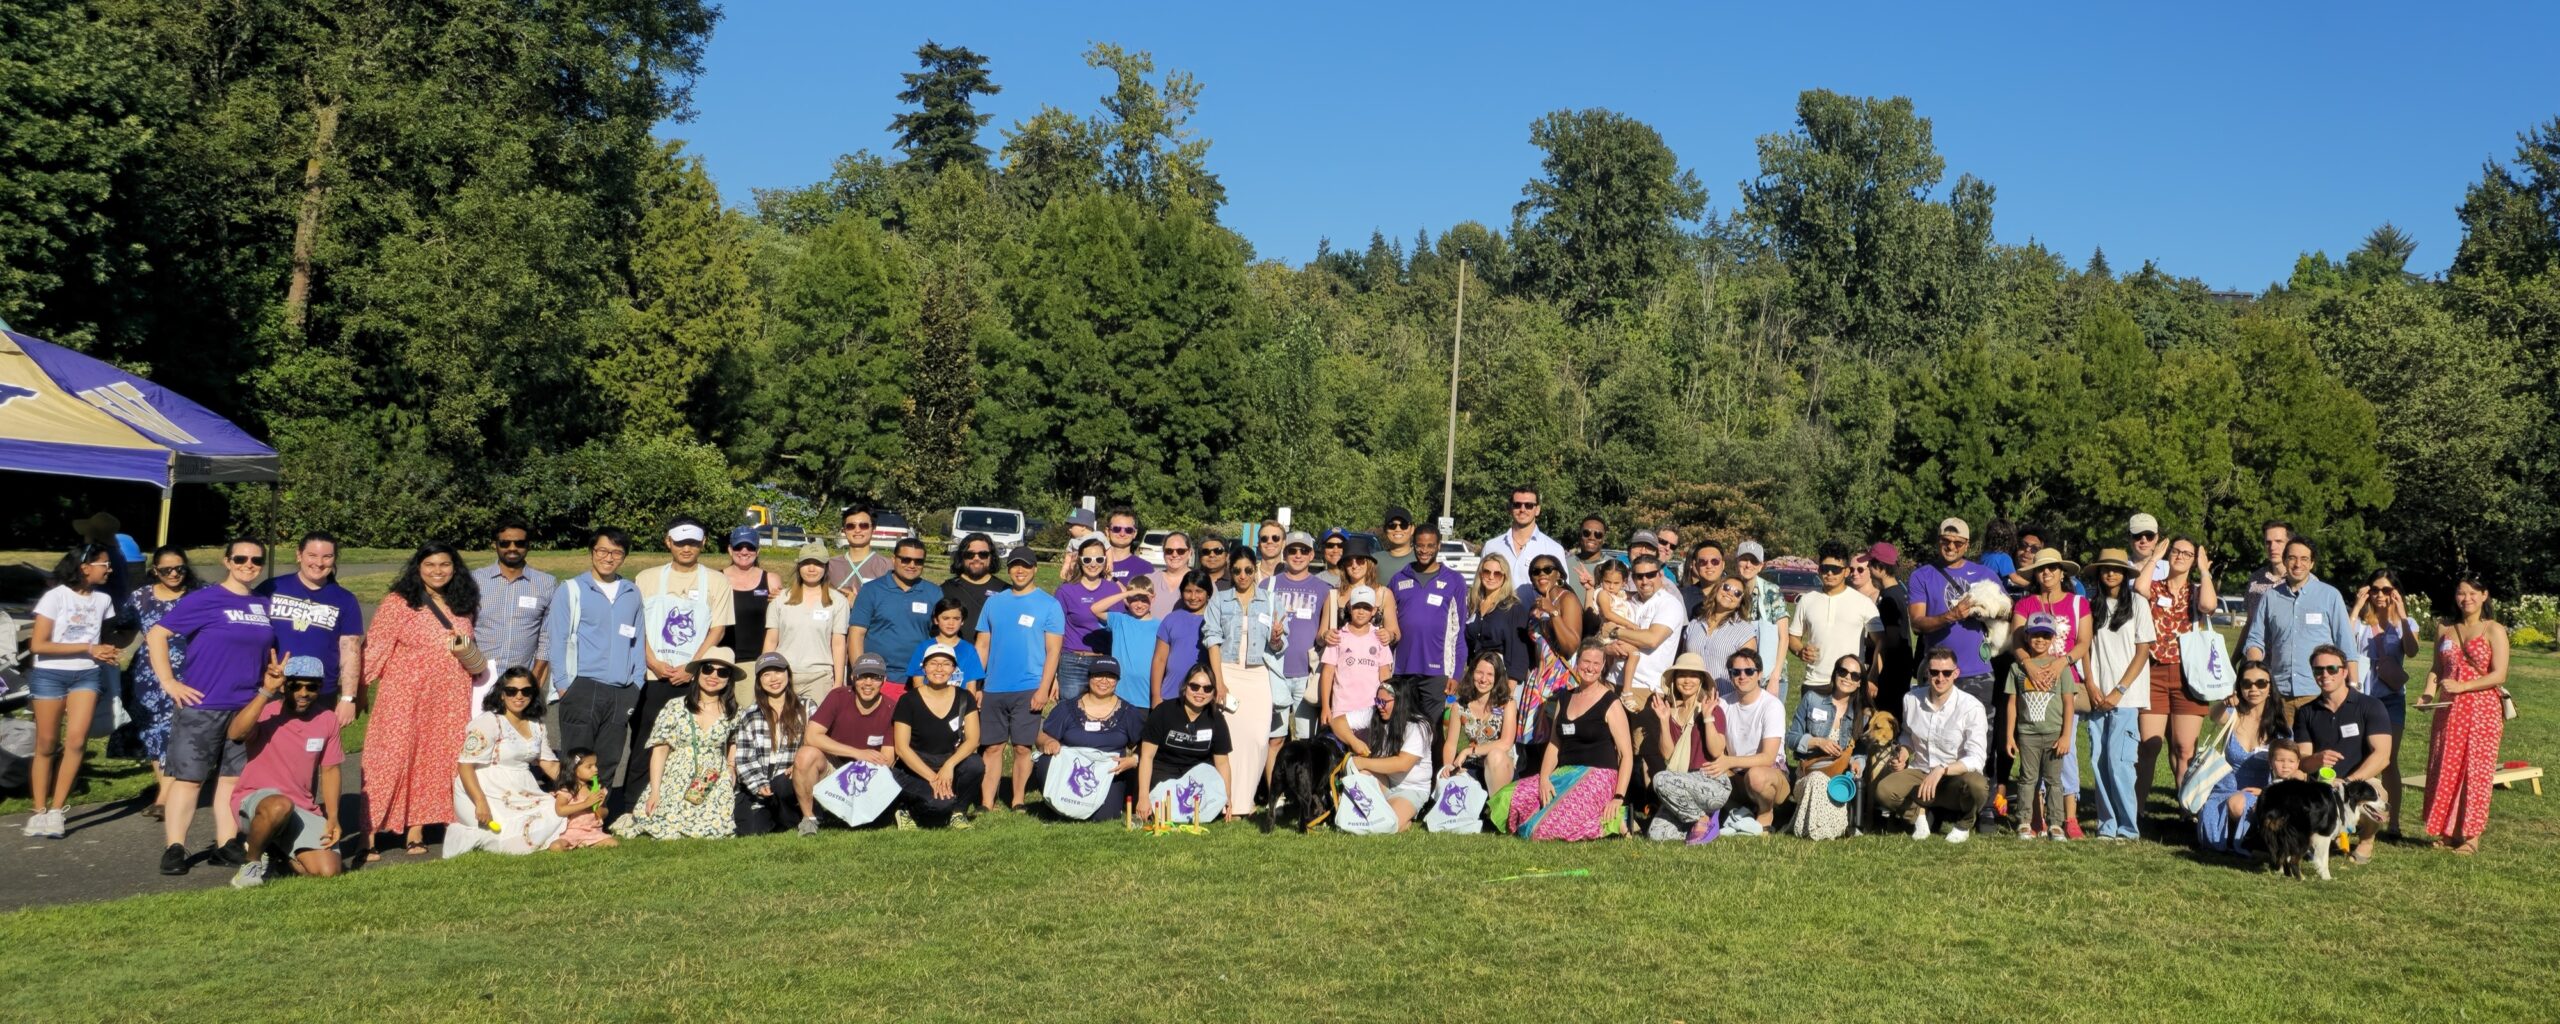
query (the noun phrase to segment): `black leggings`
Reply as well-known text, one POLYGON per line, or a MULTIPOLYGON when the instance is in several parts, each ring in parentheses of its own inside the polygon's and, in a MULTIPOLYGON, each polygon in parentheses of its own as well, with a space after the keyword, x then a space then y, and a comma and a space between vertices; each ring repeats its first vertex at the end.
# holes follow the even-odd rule
POLYGON ((737 835, 756 835, 789 831, 797 827, 802 817, 798 809, 796 792, 790 777, 779 776, 770 781, 771 797, 759 797, 743 786, 736 787, 735 818, 737 835))
POLYGON ((894 775, 903 794, 900 807, 910 812, 919 824, 931 827, 947 824, 951 817, 975 798, 983 781, 984 761, 978 753, 969 753, 954 767, 951 787, 954 795, 948 800, 934 798, 929 782, 911 771, 902 763, 895 768, 894 775))

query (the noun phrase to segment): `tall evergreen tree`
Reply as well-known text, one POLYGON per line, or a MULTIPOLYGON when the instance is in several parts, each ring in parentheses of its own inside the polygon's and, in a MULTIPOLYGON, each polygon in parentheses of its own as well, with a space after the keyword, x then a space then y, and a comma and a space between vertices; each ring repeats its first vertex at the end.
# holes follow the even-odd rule
POLYGON ((985 167, 990 151, 976 141, 980 131, 993 115, 977 113, 973 97, 1001 93, 985 69, 987 58, 964 47, 946 47, 929 40, 914 52, 924 70, 901 75, 907 86, 896 98, 919 109, 894 117, 888 128, 899 134, 896 146, 914 163, 934 175, 952 166, 985 167))

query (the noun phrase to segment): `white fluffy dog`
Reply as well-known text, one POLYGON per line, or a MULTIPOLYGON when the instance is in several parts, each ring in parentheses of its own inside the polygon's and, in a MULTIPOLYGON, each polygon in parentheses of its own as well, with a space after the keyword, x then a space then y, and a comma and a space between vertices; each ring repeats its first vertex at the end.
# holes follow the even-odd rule
POLYGON ((1989 650, 1996 652, 2006 649, 2010 631, 2012 600, 2000 582, 1986 580, 1971 584, 1965 596, 1973 602, 1971 617, 1983 623, 1985 636, 1989 650))

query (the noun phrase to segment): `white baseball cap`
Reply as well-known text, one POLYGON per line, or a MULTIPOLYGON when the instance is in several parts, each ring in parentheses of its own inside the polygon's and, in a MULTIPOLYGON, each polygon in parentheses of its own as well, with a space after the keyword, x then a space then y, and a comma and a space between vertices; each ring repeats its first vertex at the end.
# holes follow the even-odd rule
POLYGON ((686 523, 671 528, 666 535, 667 541, 676 543, 705 541, 706 535, 703 527, 696 524, 686 523))

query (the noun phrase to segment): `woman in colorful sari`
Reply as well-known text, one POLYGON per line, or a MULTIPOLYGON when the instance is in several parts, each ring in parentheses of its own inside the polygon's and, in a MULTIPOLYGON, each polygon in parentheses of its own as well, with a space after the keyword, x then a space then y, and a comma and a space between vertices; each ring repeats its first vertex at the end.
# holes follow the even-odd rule
POLYGON ((1574 688, 1549 703, 1549 735, 1538 776, 1516 782, 1507 811, 1508 830, 1524 838, 1566 841, 1596 839, 1617 828, 1632 771, 1633 751, 1626 712, 1613 689, 1604 682, 1605 654, 1597 644, 1578 650, 1573 666, 1574 688))

